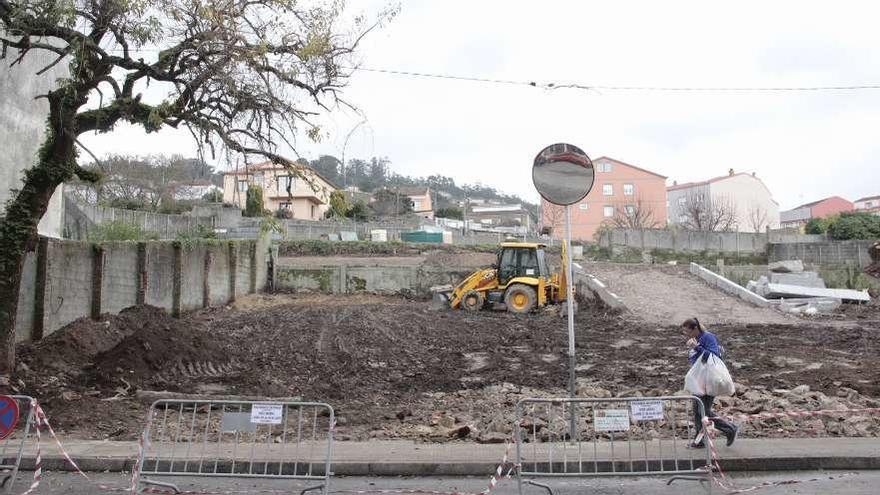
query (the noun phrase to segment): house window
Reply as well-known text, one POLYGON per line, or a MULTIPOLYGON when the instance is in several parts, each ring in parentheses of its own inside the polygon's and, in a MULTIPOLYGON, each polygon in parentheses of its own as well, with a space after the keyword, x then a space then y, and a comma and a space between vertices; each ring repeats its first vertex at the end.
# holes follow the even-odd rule
POLYGON ((603 210, 605 218, 609 218, 614 216, 614 207, 612 206, 604 206, 603 210))
POLYGON ((422 204, 421 200, 415 199, 413 201, 413 210, 416 211, 420 211, 422 208, 422 204))
POLYGON ((632 205, 626 205, 625 208, 626 215, 631 217, 635 215, 635 207, 632 205))
POLYGON ((312 219, 316 218, 316 207, 315 205, 311 205, 311 217, 312 219))
POLYGON ((678 203, 680 206, 684 206, 686 203, 686 199, 685 197, 681 197, 678 199, 678 203))
POLYGON ((873 202, 871 201, 869 201, 865 203, 865 208, 872 208, 873 206, 873 202))
POLYGON ((634 194, 634 188, 633 184, 624 184, 623 189, 624 191, 624 195, 629 196, 635 195, 634 194))
POLYGON ((603 187, 603 195, 608 196, 612 196, 613 194, 613 185, 611 184, 604 184, 603 187))
POLYGON ((279 209, 284 210, 290 210, 291 208, 291 203, 287 202, 283 202, 279 204, 279 209))
POLYGON ((287 196, 289 187, 291 194, 293 191, 293 176, 280 176, 276 178, 276 186, 278 194, 283 194, 287 196))
POLYGON ((682 223, 687 223, 688 219, 689 218, 685 215, 681 215, 679 218, 679 222, 682 223))
POLYGON ((237 183, 237 187, 239 192, 246 192, 248 187, 248 183, 247 180, 238 180, 237 183))
POLYGON ((579 209, 582 210, 588 210, 588 203, 580 203, 579 205, 579 209))
POLYGON ((257 173, 253 175, 254 183, 258 186, 262 188, 264 185, 264 177, 263 173, 257 173))
POLYGON ((604 162, 600 162, 598 165, 598 171, 604 173, 608 173, 612 172, 612 164, 610 163, 604 162))

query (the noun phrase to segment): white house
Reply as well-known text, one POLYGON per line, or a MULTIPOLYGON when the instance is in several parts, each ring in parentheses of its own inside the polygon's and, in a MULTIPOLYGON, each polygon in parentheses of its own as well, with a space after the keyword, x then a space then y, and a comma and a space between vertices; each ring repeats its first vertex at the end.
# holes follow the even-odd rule
POLYGON ((779 228, 780 222, 779 204, 773 199, 771 191, 755 173, 735 173, 732 168, 727 175, 714 178, 704 181, 681 184, 675 183, 667 188, 668 220, 669 224, 683 224, 688 221, 684 209, 693 196, 709 198, 717 204, 728 204, 734 211, 734 227, 739 232, 762 232, 769 228, 779 228))
POLYGON ((861 212, 870 212, 880 216, 880 196, 870 196, 868 197, 864 197, 854 201, 854 210, 861 212))

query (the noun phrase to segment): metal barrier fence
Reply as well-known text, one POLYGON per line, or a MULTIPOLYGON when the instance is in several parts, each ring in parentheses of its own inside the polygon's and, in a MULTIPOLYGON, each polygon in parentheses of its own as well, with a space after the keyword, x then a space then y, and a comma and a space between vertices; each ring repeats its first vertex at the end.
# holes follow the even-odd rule
POLYGON ((18 421, 12 428, 9 428, 13 412, 5 403, 0 411, 2 427, 4 431, 10 433, 0 443, 0 476, 2 480, 0 487, 10 494, 19 471, 25 443, 30 435, 34 421, 34 401, 32 397, 20 395, 11 396, 4 396, 16 400, 18 421))
POLYGON ((139 484, 164 486, 179 491, 174 484, 146 478, 150 476, 187 476, 265 478, 319 481, 317 485, 305 488, 301 493, 321 489, 326 495, 331 475, 332 435, 335 420, 333 408, 329 404, 306 402, 272 402, 189 400, 158 400, 150 408, 138 465, 140 475, 139 484))
POLYGON ((711 493, 711 453, 707 442, 705 448, 688 448, 696 433, 694 429, 695 410, 703 417, 703 405, 697 397, 665 397, 599 399, 595 398, 523 399, 516 406, 516 444, 518 487, 521 495, 525 484, 541 487, 553 494, 551 486, 530 479, 549 477, 583 478, 606 476, 670 475, 669 484, 678 479, 700 481, 707 492, 711 493))

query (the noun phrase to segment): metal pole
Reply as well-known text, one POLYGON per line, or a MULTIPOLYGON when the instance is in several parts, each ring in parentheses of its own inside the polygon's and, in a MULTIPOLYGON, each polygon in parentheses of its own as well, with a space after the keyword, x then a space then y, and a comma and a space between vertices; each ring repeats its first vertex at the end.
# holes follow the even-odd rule
MULTIPOLYGON (((571 234, 571 219, 570 204, 565 207, 565 213, 566 229, 565 233, 566 251, 566 270, 567 292, 566 296, 568 319, 568 333, 569 343, 568 347, 569 359, 569 393, 571 398, 576 397, 576 382, 575 369, 576 365, 575 346, 574 319, 573 282, 571 234)), ((570 410, 570 441, 574 442, 576 437, 576 420, 574 402, 570 410)))

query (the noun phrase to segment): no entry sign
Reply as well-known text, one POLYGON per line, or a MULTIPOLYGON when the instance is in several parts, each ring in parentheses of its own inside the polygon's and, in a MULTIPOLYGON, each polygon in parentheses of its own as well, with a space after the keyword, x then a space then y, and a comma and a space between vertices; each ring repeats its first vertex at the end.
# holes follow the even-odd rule
POLYGON ((19 408, 17 400, 13 397, 0 395, 0 440, 6 439, 14 430, 19 419, 19 408))

